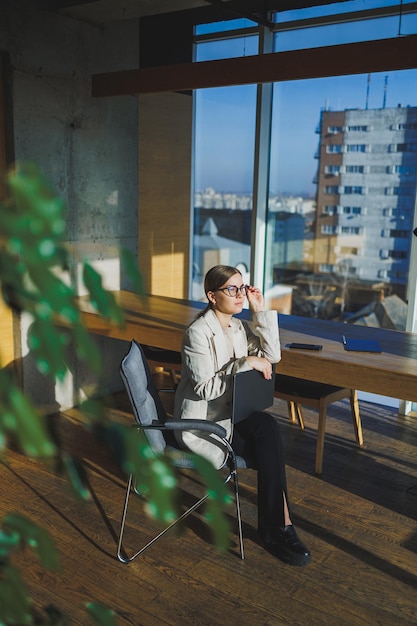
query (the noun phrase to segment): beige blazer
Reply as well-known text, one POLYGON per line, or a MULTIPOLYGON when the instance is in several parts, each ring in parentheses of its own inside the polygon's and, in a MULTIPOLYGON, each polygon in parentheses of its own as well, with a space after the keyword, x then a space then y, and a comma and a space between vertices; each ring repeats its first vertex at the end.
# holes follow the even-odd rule
MULTIPOLYGON (((265 357, 273 363, 280 361, 281 357, 278 322, 278 315, 276 311, 266 311, 255 314, 252 323, 232 318, 232 334, 235 359, 230 359, 226 342, 222 328, 214 312, 210 308, 205 314, 193 322, 185 332, 182 345, 182 367, 181 380, 176 393, 174 415, 175 419, 207 419, 218 423, 226 429, 228 440, 232 437, 231 411, 232 377, 237 372, 251 370, 245 358, 249 355, 265 357)), ((225 450, 218 439, 205 433, 196 434, 195 432, 175 433, 180 444, 208 459, 219 469, 224 463, 225 459, 225 450)))

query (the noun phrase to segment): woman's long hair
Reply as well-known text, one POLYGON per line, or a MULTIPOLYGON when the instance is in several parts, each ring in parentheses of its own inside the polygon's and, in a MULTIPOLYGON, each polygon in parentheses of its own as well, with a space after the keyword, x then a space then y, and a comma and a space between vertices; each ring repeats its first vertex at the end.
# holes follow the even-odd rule
MULTIPOLYGON (((215 291, 222 287, 231 277, 237 273, 241 275, 241 272, 236 267, 225 265, 216 265, 206 272, 204 283, 204 290, 206 295, 211 291, 215 291)), ((196 319, 204 315, 208 310, 212 308, 212 303, 209 301, 206 307, 197 315, 196 319)))

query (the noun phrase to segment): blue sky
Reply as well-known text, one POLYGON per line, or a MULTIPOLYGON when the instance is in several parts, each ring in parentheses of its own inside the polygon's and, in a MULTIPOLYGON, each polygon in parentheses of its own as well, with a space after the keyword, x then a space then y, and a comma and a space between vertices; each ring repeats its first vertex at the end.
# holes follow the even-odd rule
MULTIPOLYGON (((321 109, 342 110, 346 108, 366 108, 367 74, 354 76, 317 79, 276 84, 274 88, 273 127, 271 158, 271 190, 275 193, 279 192, 298 193, 314 191, 313 179, 317 163, 314 157, 318 144, 318 136, 315 132, 319 122, 321 109)), ((198 101, 200 125, 196 135, 197 166, 195 184, 197 189, 212 187, 219 191, 250 192, 252 183, 256 87, 246 86, 204 90, 198 101)), ((417 69, 398 72, 371 74, 368 108, 383 108, 384 84, 387 76, 386 107, 417 106, 417 69)))
MULTIPOLYGON (((313 183, 317 162, 314 157, 318 144, 318 136, 315 132, 319 122, 320 111, 325 107, 335 110, 343 110, 347 108, 365 108, 368 76, 359 75, 277 83, 274 87, 273 128, 271 158, 271 192, 276 193, 313 193, 315 187, 313 183)), ((196 148, 195 189, 214 187, 217 191, 250 192, 252 187, 256 87, 252 85, 201 90, 197 93, 196 148)), ((371 74, 368 108, 383 108, 384 84, 387 79, 386 107, 417 106, 417 69, 371 74)), ((248 37, 243 40, 235 40, 225 43, 205 44, 201 46, 199 60, 254 54, 256 50, 256 40, 248 37)), ((380 36, 395 36, 399 26, 398 20, 384 21, 384 29, 380 19, 377 27, 374 23, 374 31, 380 36)), ((355 0, 352 4, 375 5, 372 1, 355 0)), ((417 31, 415 22, 403 22, 413 32, 417 31)), ((357 26, 357 40, 365 38, 357 26)), ((312 28, 310 35, 311 43, 317 35, 312 28)), ((368 36, 372 22, 367 21, 368 36)), ((303 32, 303 41, 310 46, 303 32)))

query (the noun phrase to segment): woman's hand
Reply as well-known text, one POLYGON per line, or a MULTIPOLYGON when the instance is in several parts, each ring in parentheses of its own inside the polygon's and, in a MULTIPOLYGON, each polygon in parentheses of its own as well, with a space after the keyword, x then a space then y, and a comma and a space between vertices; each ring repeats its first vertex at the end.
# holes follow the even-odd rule
POLYGON ((272 364, 264 357, 248 356, 246 360, 251 367, 256 370, 262 373, 265 379, 270 380, 272 377, 272 364))
POLYGON ((248 286, 246 294, 250 308, 254 313, 265 310, 264 307, 264 299, 261 290, 257 288, 252 286, 248 286))

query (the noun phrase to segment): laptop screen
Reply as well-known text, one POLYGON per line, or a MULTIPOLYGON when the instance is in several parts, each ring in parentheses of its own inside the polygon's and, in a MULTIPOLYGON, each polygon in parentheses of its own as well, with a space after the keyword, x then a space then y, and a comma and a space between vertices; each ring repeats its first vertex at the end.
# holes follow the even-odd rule
POLYGON ((266 380, 263 376, 263 374, 255 370, 236 373, 233 378, 233 399, 232 422, 237 423, 242 420, 247 418, 252 413, 256 411, 261 411, 272 406, 274 400, 275 378, 275 374, 274 370, 271 380, 266 380))

